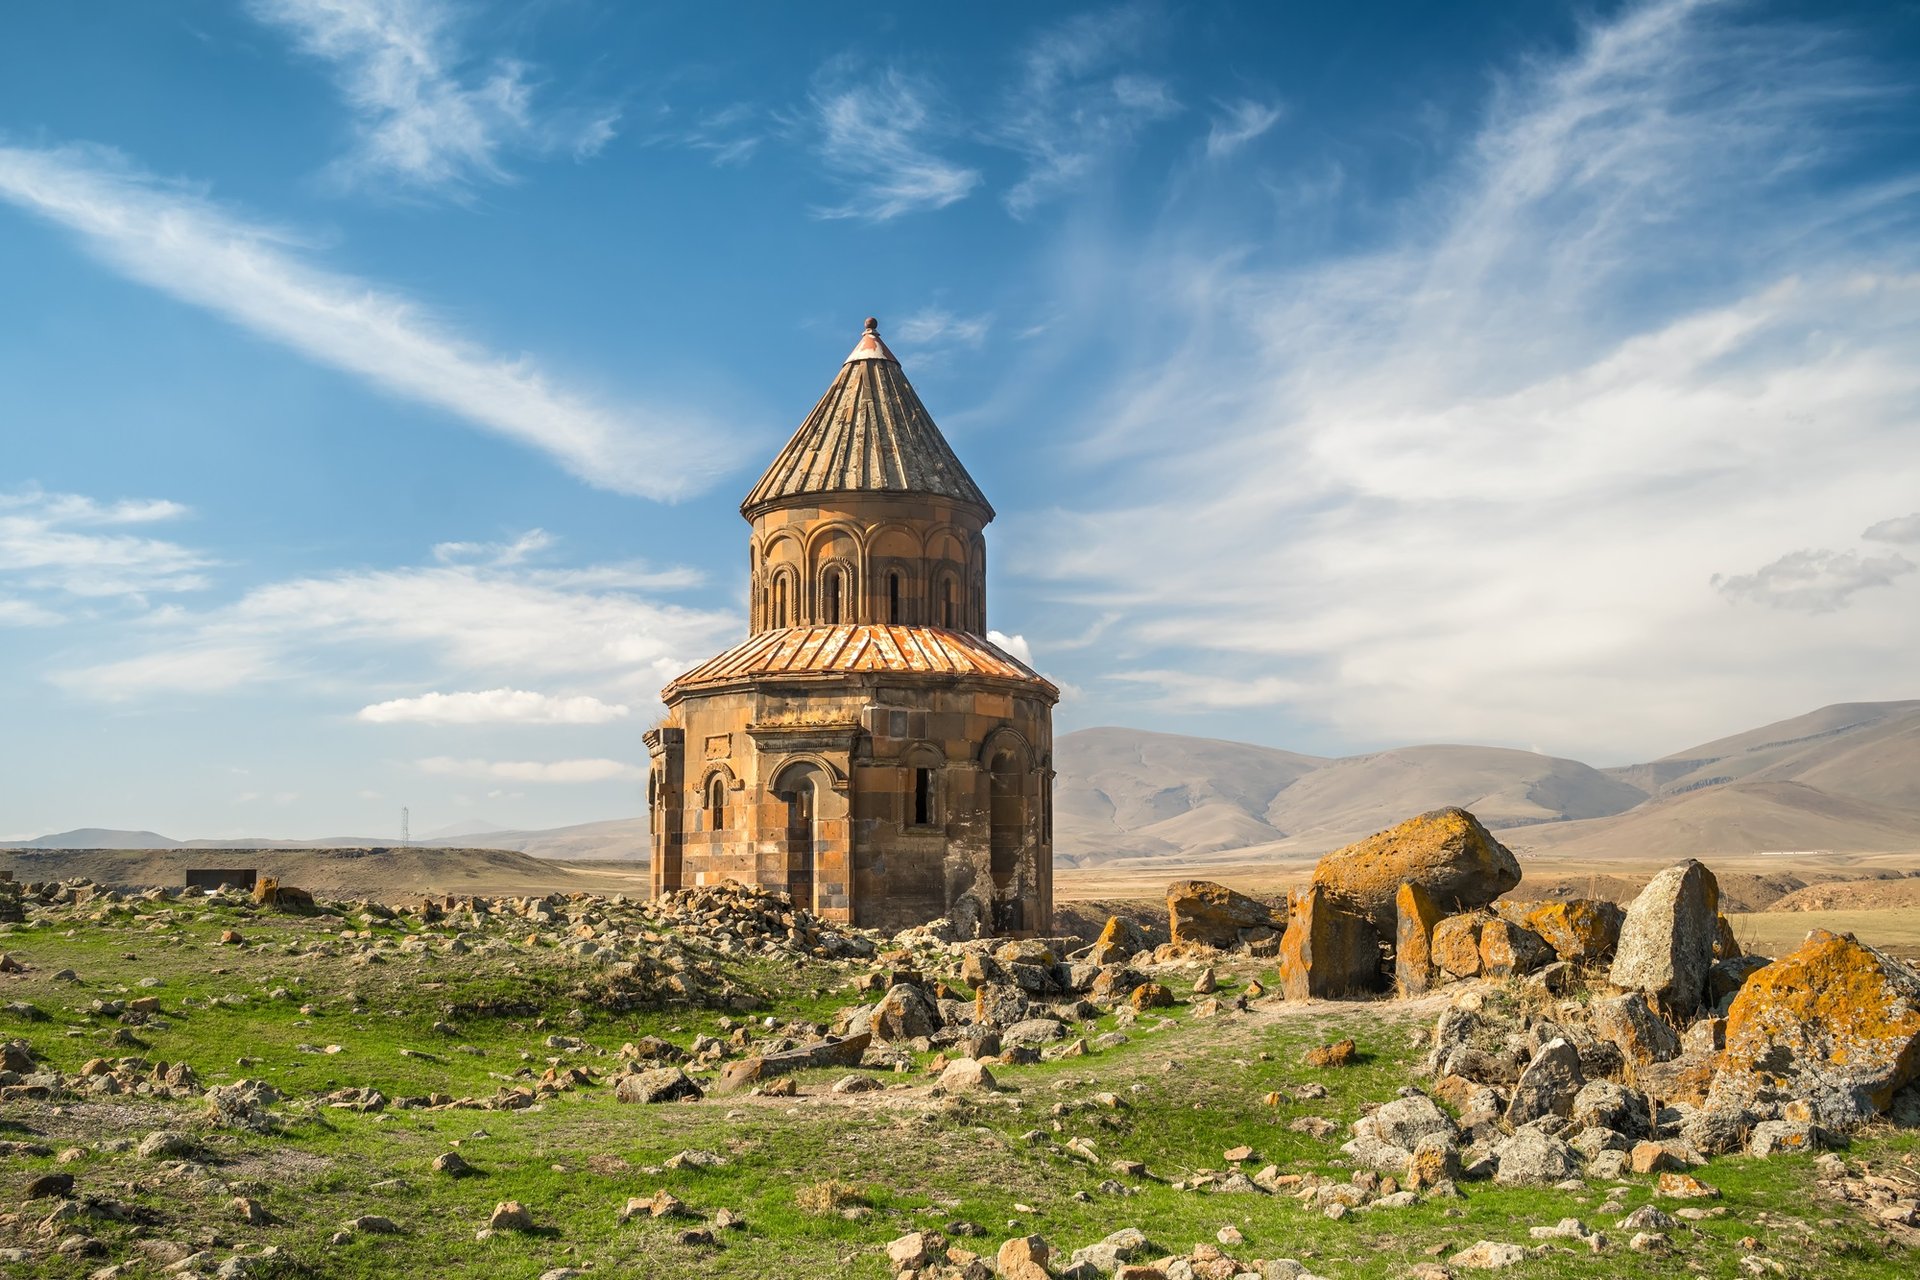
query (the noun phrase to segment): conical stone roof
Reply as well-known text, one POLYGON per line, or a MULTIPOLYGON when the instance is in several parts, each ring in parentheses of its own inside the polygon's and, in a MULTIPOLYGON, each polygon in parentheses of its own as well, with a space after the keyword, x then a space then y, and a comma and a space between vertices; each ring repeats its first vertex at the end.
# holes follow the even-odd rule
POLYGON ((742 503, 741 511, 750 518, 769 505, 807 496, 854 492, 936 495, 979 506, 990 520, 993 509, 945 439, 878 333, 878 321, 869 317, 863 335, 830 387, 742 503))

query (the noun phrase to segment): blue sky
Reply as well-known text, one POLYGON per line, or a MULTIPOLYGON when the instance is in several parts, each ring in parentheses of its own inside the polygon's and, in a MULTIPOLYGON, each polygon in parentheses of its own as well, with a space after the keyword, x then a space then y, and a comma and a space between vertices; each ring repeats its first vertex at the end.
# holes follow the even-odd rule
POLYGON ((1012 6, 653 6, 586 0, 515 5, 403 0, 226 0, 78 5, 12 4, 0 21, 0 838, 94 824, 190 835, 392 833, 405 803, 419 832, 471 819, 535 827, 633 814, 660 683, 743 633, 744 532, 735 504, 828 382, 870 312, 1001 516, 990 531, 992 625, 1065 688, 1060 728, 1119 722, 1339 754, 1419 741, 1487 741, 1616 764, 1838 700, 1912 697, 1920 632, 1920 108, 1920 11, 1911 5, 1721 3, 1012 6))

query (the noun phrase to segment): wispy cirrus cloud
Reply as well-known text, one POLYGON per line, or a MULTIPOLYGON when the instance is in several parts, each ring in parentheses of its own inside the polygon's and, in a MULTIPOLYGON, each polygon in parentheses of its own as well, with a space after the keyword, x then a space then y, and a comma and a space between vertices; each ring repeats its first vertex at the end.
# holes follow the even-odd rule
POLYGON ((388 699, 387 719, 421 719, 514 710, 585 717, 588 704, 518 692, 520 682, 553 681, 588 690, 611 711, 628 698, 652 698, 663 683, 715 649, 739 624, 735 615, 665 603, 639 584, 676 579, 630 564, 550 566, 483 559, 307 576, 255 587, 230 604, 198 611, 174 610, 153 618, 147 627, 97 639, 92 656, 55 674, 56 681, 76 694, 97 700, 122 701, 183 692, 210 693, 292 682, 335 697, 364 693, 369 685, 405 679, 413 686, 509 683, 488 693, 388 699))
POLYGON ((506 724, 587 725, 610 723, 630 715, 629 706, 606 702, 589 695, 559 696, 511 688, 497 688, 483 691, 435 692, 371 704, 360 709, 355 718, 370 723, 414 723, 444 725, 506 724))
POLYGON ((993 139, 1024 157, 1027 171, 1003 196, 1008 211, 1022 218, 1045 202, 1079 184, 1148 125, 1177 115, 1183 109, 1166 81, 1124 65, 1143 46, 1154 27, 1155 17, 1145 6, 1133 5, 1115 10, 1081 15, 1051 27, 1027 47, 1020 61, 1020 74, 1009 93, 993 139))
POLYGON ((89 252, 120 273, 396 396, 452 414, 470 425, 546 453, 576 477, 599 488, 660 499, 678 497, 708 480, 726 453, 713 447, 713 426, 683 412, 611 404, 560 386, 528 356, 493 353, 397 290, 310 264, 291 233, 244 219, 193 190, 137 171, 115 152, 89 147, 30 148, 0 145, 0 198, 73 233, 89 252))
POLYGON ((1399 202, 1410 212, 1363 250, 1294 266, 1197 223, 1087 259, 1105 309, 1134 317, 1119 347, 1136 368, 1086 411, 1084 459, 1119 479, 1085 508, 1006 539, 1018 565, 1091 614, 1120 614, 1105 647, 1129 655, 1108 688, 1170 710, 1264 704, 1345 744, 1432 738, 1546 744, 1559 754, 1630 758, 1722 724, 1900 689, 1920 641, 1913 577, 1892 557, 1841 551, 1784 564, 1782 547, 1824 547, 1856 531, 1860 510, 1904 510, 1920 487, 1920 265, 1913 251, 1920 173, 1857 181, 1847 167, 1857 145, 1914 132, 1910 98, 1847 33, 1776 24, 1744 7, 1670 0, 1634 6, 1589 27, 1573 52, 1505 78, 1480 128, 1399 202), (1712 575, 1753 563, 1773 569, 1751 592, 1811 590, 1799 608, 1730 610, 1712 575), (1160 302, 1159 311, 1122 306, 1112 289, 1160 302))
MULTIPOLYGON (((185 506, 165 500, 126 500, 104 503, 90 497, 29 489, 0 495, 0 579, 31 592, 79 597, 143 597, 148 594, 198 591, 209 585, 205 573, 216 561, 179 543, 123 531, 130 527, 174 520, 189 514, 185 506)), ((45 625, 61 617, 43 601, 0 600, 0 624, 45 625)))
POLYGON ((930 306, 915 312, 890 327, 889 338, 897 345, 907 348, 981 347, 992 327, 992 318, 986 315, 962 316, 942 307, 930 306))
POLYGON ((646 770, 642 766, 604 758, 571 759, 547 762, 531 761, 493 761, 477 758, 457 758, 440 756, 421 759, 415 763, 422 772, 433 775, 522 782, 571 784, 600 782, 618 779, 636 780, 645 778, 646 770))
POLYGON ((880 222, 908 214, 941 209, 967 197, 982 181, 979 171, 941 157, 932 146, 943 132, 929 104, 933 91, 896 70, 854 78, 845 59, 835 61, 821 72, 809 101, 808 119, 823 163, 852 193, 845 203, 817 210, 818 216, 831 219, 849 218, 880 222))
POLYGON ((527 65, 506 57, 479 66, 464 51, 457 36, 459 10, 440 0, 249 0, 248 9, 261 21, 290 31, 303 52, 329 64, 356 119, 357 146, 332 167, 336 177, 351 185, 396 184, 409 189, 458 189, 477 180, 501 182, 511 177, 500 157, 509 150, 591 156, 612 139, 620 113, 611 107, 566 111, 537 111, 527 65))
POLYGON ((1283 118, 1284 112, 1278 105, 1244 98, 1228 103, 1221 103, 1218 115, 1211 121, 1205 147, 1207 158, 1217 160, 1230 156, 1266 133, 1283 118))

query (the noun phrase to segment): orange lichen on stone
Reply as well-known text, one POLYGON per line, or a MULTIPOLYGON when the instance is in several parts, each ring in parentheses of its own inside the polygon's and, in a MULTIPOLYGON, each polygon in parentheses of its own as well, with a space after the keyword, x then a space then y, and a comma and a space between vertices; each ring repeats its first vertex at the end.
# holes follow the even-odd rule
POLYGON ((1405 998, 1424 994, 1433 984, 1432 933, 1443 914, 1430 895, 1417 884, 1403 882, 1396 896, 1395 978, 1398 994, 1405 998))
POLYGON ((1489 903, 1521 882, 1521 869, 1511 853, 1468 811, 1456 807, 1429 811, 1322 858, 1316 866, 1311 883, 1325 890, 1331 900, 1343 909, 1368 919, 1384 937, 1395 928, 1395 898, 1402 883, 1417 883, 1444 911, 1455 912, 1489 903))
POLYGON ((1466 978, 1478 975, 1482 967, 1480 936, 1482 929, 1493 918, 1483 911, 1447 917, 1435 926, 1431 935, 1431 953, 1434 964, 1444 973, 1455 978, 1466 978))
POLYGON ((1380 940, 1372 925, 1365 919, 1337 908, 1319 886, 1311 886, 1291 896, 1288 920, 1280 945, 1279 968, 1284 991, 1289 1000, 1345 997, 1376 990, 1382 985, 1380 940))
POLYGON ((1600 900, 1576 899, 1571 901, 1545 903, 1526 909, 1520 921, 1545 939, 1560 959, 1576 963, 1596 961, 1611 956, 1617 943, 1624 912, 1614 903, 1600 900))
POLYGON ((1811 1094, 1816 1113, 1829 1122, 1839 1119, 1824 1093, 1849 1090, 1878 1111, 1886 1111, 1899 1088, 1920 1076, 1920 974, 1846 935, 1815 929, 1797 950, 1754 973, 1735 997, 1728 1013, 1722 1070, 1729 1078, 1811 1094))

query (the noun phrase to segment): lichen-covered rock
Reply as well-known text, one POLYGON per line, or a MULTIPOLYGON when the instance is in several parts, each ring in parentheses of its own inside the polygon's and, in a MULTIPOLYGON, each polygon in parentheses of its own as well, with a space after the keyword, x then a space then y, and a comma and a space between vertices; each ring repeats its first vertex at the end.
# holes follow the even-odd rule
POLYGON ((1101 963, 1124 961, 1140 951, 1149 949, 1147 937, 1139 925, 1128 917, 1110 916, 1094 945, 1096 955, 1101 963))
POLYGON ((1833 1144, 1832 1136, 1818 1126, 1806 1121, 1795 1121, 1782 1119, 1761 1121, 1753 1126, 1747 1142, 1747 1154, 1759 1157, 1818 1150, 1833 1144))
POLYGON ((1402 884, 1396 894, 1395 985, 1398 994, 1404 998, 1424 994, 1435 984, 1431 944, 1433 929, 1444 916, 1428 891, 1411 882, 1402 884))
POLYGON ((1584 1130, 1600 1130, 1632 1138, 1644 1137, 1651 1132, 1651 1109, 1648 1098, 1637 1090, 1609 1080, 1592 1080, 1582 1086, 1574 1098, 1569 1114, 1574 1125, 1584 1130))
POLYGON ((1456 1132, 1453 1123, 1430 1098, 1418 1093, 1398 1098, 1379 1107, 1370 1117, 1374 1132, 1385 1141, 1410 1150, 1415 1149, 1421 1140, 1431 1135, 1439 1134, 1451 1140, 1456 1132))
POLYGON ((1469 978, 1479 975, 1482 969, 1480 938, 1483 927, 1494 918, 1490 914, 1478 911, 1446 917, 1434 927, 1431 937, 1431 953, 1434 964, 1443 973, 1452 978, 1469 978))
POLYGON ((1727 1016, 1726 1050, 1719 1060, 1712 1097, 1753 1103, 1764 1114, 1791 1099, 1805 1100, 1819 1124, 1845 1129, 1889 1108, 1898 1089, 1920 1076, 1920 973, 1848 935, 1814 929, 1799 949, 1752 975, 1733 1000, 1727 1016))
POLYGON ((1524 1126, 1497 1146, 1492 1154, 1496 1164, 1494 1182, 1504 1185, 1550 1185, 1579 1175, 1583 1163, 1580 1154, 1569 1144, 1535 1126, 1524 1126))
POLYGON ((974 1020, 978 1025, 1000 1027, 1012 1025, 1031 1016, 1032 1006, 1021 989, 1010 984, 988 983, 976 988, 974 1020))
POLYGON ((1635 1063, 1666 1062, 1675 1058, 1680 1052, 1679 1037, 1671 1025, 1653 1005, 1648 997, 1638 992, 1630 992, 1621 996, 1594 1001, 1590 1011, 1591 1024, 1596 1037, 1618 1047, 1628 1060, 1635 1063))
POLYGON ((1289 914, 1280 954, 1280 973, 1285 996, 1291 1000, 1344 997, 1378 990, 1382 984, 1380 936, 1366 919, 1336 907, 1321 887, 1313 885, 1291 896, 1289 914))
POLYGON ((1401 884, 1418 884, 1444 912, 1455 912, 1487 904, 1520 883, 1522 871, 1514 857, 1467 810, 1452 807, 1427 812, 1323 857, 1316 866, 1311 884, 1324 889, 1333 903, 1368 920, 1381 936, 1391 936, 1395 928, 1395 901, 1401 884))
POLYGON ((1481 964, 1484 973, 1492 977, 1514 977, 1531 973, 1552 960, 1554 953, 1543 937, 1529 928, 1498 918, 1487 922, 1480 934, 1481 964))
POLYGON ((1609 958, 1615 953, 1625 913, 1617 904, 1605 900, 1575 899, 1570 901, 1539 904, 1525 911, 1521 922, 1541 936, 1560 959, 1576 964, 1597 962, 1609 958))
POLYGON ((1514 1089, 1506 1117, 1510 1124, 1519 1127, 1549 1115, 1570 1116, 1574 1100, 1585 1082, 1578 1052, 1573 1045, 1563 1038, 1555 1038, 1540 1048, 1523 1071, 1514 1089))
POLYGON ((1709 971, 1709 998, 1714 1008, 1724 1010, 1750 977, 1771 963, 1770 959, 1758 956, 1744 955, 1738 957, 1717 961, 1709 971))
POLYGON ((615 1096, 618 1101, 633 1103, 656 1103, 684 1100, 698 1100, 703 1096, 702 1091, 683 1071, 675 1066, 627 1074, 614 1081, 615 1096))
POLYGON ((940 1027, 940 1019, 932 1002, 919 987, 904 983, 894 985, 874 1007, 870 1026, 871 1036, 885 1042, 906 1041, 930 1036, 940 1027))
POLYGON ((1419 1139, 1412 1149, 1405 1171, 1405 1186, 1412 1190, 1422 1190, 1459 1180, 1461 1173, 1459 1150, 1449 1134, 1434 1132, 1419 1139))
POLYGON ((1272 910, 1257 900, 1213 882, 1190 880, 1169 884, 1166 895, 1172 943, 1193 943, 1230 949, 1239 945, 1242 931, 1263 927, 1272 928, 1279 925, 1272 910))
POLYGON ((1718 886, 1712 871, 1695 859, 1656 874, 1627 910, 1609 977, 1614 986, 1650 995, 1665 1009, 1680 1016, 1690 1016, 1707 1003, 1708 974, 1719 937, 1718 886))

